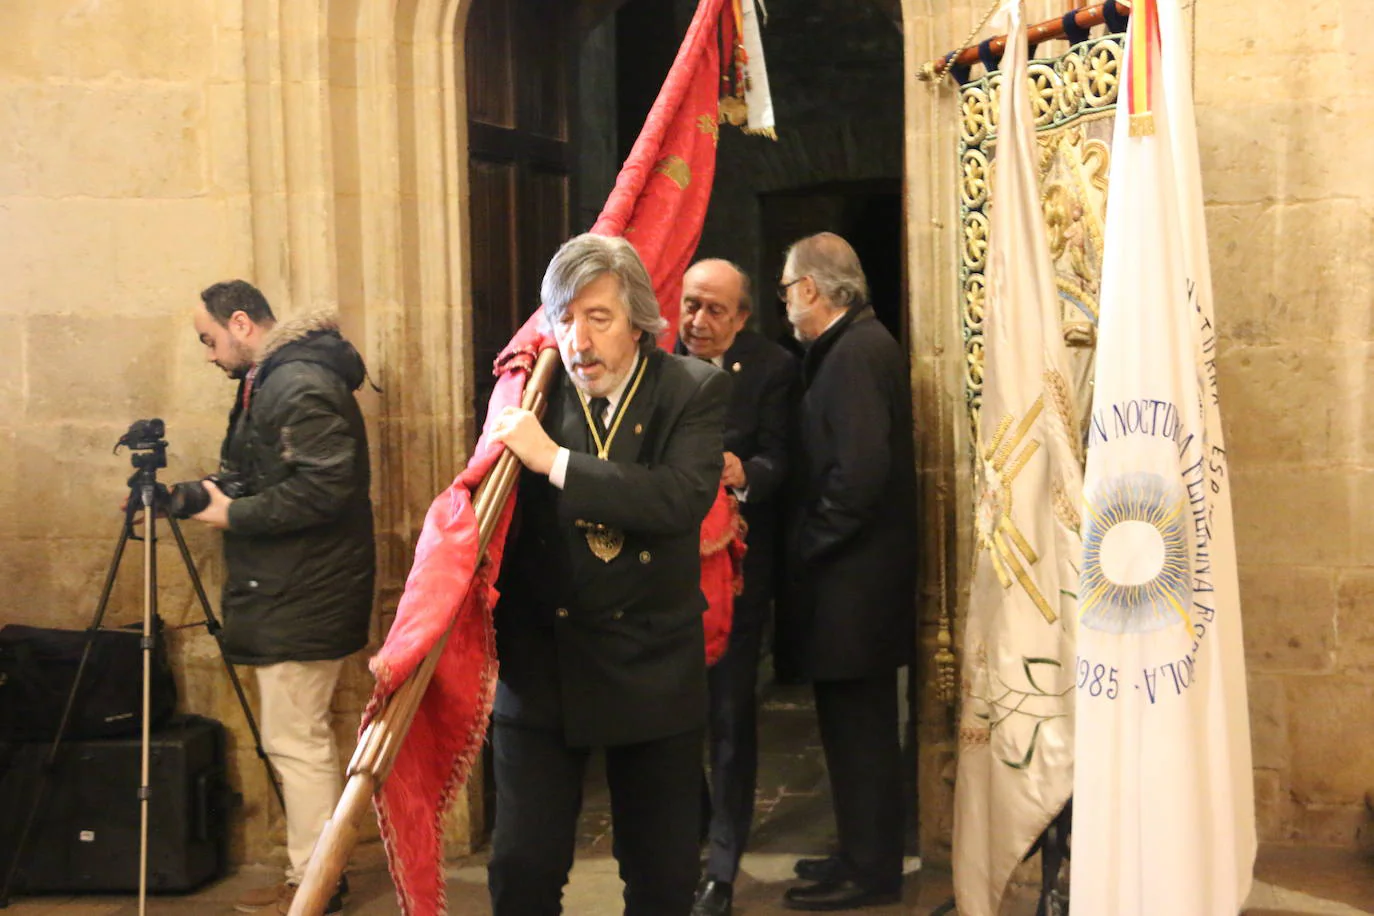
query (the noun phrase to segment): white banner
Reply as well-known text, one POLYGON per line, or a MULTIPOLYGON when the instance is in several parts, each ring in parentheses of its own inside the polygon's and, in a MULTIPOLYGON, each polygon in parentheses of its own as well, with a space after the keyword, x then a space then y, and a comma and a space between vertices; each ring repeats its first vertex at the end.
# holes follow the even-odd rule
POLYGON ((1076 684, 1077 756, 1074 776, 1072 916, 1221 916, 1238 913, 1249 891, 1256 847, 1248 714, 1229 484, 1216 387, 1216 342, 1186 38, 1177 1, 1135 0, 1112 147, 1095 383, 1085 474, 1076 684))
POLYGON ((1073 434, 1075 411, 1037 176, 1038 149, 1027 72, 1027 49, 1022 3, 1011 0, 993 21, 993 28, 1010 36, 1003 62, 991 212, 984 327, 985 362, 978 449, 977 557, 965 630, 953 866, 957 905, 960 916, 995 916, 1013 870, 1069 797, 1072 786, 1073 732, 1072 705, 1076 571, 1079 552, 1076 509, 1082 479, 1073 434))

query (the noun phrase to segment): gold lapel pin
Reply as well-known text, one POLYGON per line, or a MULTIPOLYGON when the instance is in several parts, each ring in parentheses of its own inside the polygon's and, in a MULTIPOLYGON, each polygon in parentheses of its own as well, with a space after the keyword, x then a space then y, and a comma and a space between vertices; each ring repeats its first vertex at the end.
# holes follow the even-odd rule
POLYGON ((738 362, 734 362, 731 368, 733 373, 739 373, 741 370, 741 364, 738 362))
POLYGON ((634 428, 634 434, 638 435, 642 434, 643 430, 643 424, 637 423, 634 428))

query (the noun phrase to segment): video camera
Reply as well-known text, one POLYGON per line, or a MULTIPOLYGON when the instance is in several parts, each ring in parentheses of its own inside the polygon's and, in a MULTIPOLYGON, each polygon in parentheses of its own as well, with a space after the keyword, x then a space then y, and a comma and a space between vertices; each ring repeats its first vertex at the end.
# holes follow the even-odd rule
POLYGON ((144 477, 153 478, 157 507, 175 518, 188 518, 204 510, 209 505, 210 495, 203 482, 212 481, 229 498, 234 499, 249 495, 249 489, 245 480, 238 475, 223 473, 208 476, 202 479, 174 484, 169 488, 155 481, 156 469, 166 467, 165 422, 158 418, 134 421, 115 445, 115 454, 122 447, 130 449, 130 461, 137 470, 128 482, 135 494, 139 494, 139 485, 144 477))

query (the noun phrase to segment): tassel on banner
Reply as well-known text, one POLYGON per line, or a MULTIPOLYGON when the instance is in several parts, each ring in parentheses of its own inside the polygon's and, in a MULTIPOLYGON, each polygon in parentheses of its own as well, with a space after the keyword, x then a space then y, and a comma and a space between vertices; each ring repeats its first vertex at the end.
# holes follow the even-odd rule
POLYGON ((1154 92, 1154 77, 1159 61, 1159 36, 1158 15, 1154 0, 1136 0, 1130 22, 1130 47, 1127 95, 1129 110, 1129 136, 1134 137, 1152 136, 1156 133, 1153 114, 1154 92))
MULTIPOLYGON (((757 3, 761 6, 761 0, 731 0, 736 26, 736 41, 726 73, 721 76, 726 88, 719 105, 719 121, 737 127, 747 134, 777 139, 767 72, 761 39, 757 3)), ((766 20, 766 8, 763 13, 766 20)))

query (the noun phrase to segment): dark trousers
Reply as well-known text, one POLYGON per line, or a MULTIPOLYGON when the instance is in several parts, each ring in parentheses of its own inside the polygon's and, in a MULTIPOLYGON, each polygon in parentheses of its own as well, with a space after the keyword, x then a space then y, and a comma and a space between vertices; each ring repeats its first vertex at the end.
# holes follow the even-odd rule
POLYGON ((816 708, 829 776, 841 856, 862 885, 883 891, 900 888, 903 856, 903 801, 898 717, 897 678, 895 670, 880 676, 856 680, 816 681, 813 685, 816 708))
MULTIPOLYGON (((583 784, 590 748, 569 748, 558 731, 521 727, 497 721, 492 728, 497 810, 488 878, 494 916, 550 916, 561 913, 562 892, 572 866, 583 784)), ((699 729, 678 736, 605 749, 607 778, 611 798, 615 851, 624 883, 625 916, 688 916, 698 876, 699 787, 702 734, 699 729)))
POLYGON ((720 881, 734 882, 753 819, 758 757, 757 722, 757 677, 768 606, 766 601, 760 606, 738 605, 726 652, 708 672, 710 738, 709 819, 707 877, 720 881))

